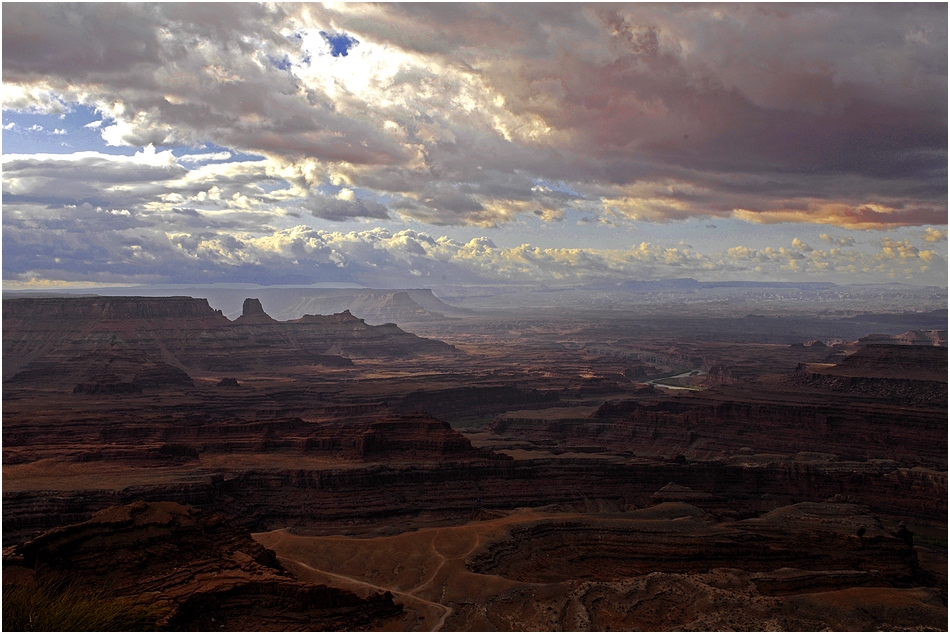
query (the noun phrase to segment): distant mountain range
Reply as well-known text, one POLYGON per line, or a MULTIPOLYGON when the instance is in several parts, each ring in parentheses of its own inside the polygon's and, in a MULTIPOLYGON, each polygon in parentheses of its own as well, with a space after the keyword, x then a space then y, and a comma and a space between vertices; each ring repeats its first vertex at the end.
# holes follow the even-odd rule
POLYGON ((312 366, 349 367, 354 358, 382 359, 407 357, 419 354, 456 355, 457 349, 440 341, 420 338, 391 324, 372 325, 346 311, 328 315, 305 315, 293 320, 274 320, 266 313, 257 299, 246 298, 241 316, 232 322, 205 299, 186 297, 72 297, 57 297, 6 299, 3 303, 3 379, 24 384, 59 382, 80 391, 137 391, 153 385, 189 385, 193 373, 266 371, 272 368, 312 366))
POLYGON ((374 289, 240 286, 236 285, 115 287, 76 290, 4 292, 5 298, 67 296, 141 296, 166 297, 171 295, 206 298, 209 304, 231 319, 239 318, 242 314, 244 300, 249 297, 257 298, 268 315, 280 321, 295 320, 306 314, 330 315, 347 311, 373 325, 439 320, 473 314, 470 310, 449 305, 436 297, 430 289, 374 289))

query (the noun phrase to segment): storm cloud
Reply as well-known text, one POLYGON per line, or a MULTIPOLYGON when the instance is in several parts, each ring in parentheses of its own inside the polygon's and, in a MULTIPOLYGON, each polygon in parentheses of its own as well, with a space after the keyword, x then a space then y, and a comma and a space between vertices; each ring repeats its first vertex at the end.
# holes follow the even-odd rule
MULTIPOLYGON (((103 122, 94 127, 108 146, 138 148, 134 158, 98 153, 4 155, 4 245, 15 249, 4 273, 24 274, 29 212, 40 214, 32 232, 58 214, 64 227, 74 220, 68 209, 90 209, 161 231, 139 247, 207 262, 275 263, 295 252, 264 246, 314 219, 329 222, 387 221, 438 227, 501 227, 536 217, 549 224, 582 217, 585 222, 662 224, 725 218, 757 225, 819 225, 829 232, 945 227, 947 220, 947 6, 942 4, 722 5, 623 4, 93 4, 14 3, 3 6, 3 105, 6 112, 63 114, 81 105, 93 109, 103 122), (198 236, 164 244, 165 233, 198 236)), ((750 259, 690 253, 646 259, 598 256, 587 246, 575 252, 524 249, 493 260, 498 276, 569 278, 562 264, 599 274, 668 273, 675 264, 695 268, 777 264, 790 240, 750 259)), ((828 240, 835 249, 849 248, 847 235, 828 240)), ((469 266, 459 257, 437 260, 445 266, 469 266)), ((404 265, 424 274, 424 261, 404 265)), ((838 265, 829 251, 824 269, 838 265)), ((319 265, 341 268, 332 258, 319 265)))

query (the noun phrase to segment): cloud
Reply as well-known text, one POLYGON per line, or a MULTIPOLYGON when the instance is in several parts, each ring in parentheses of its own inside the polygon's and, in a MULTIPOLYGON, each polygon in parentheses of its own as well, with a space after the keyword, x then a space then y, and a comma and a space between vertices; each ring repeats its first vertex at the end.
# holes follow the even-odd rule
POLYGON ((187 154, 176 157, 179 163, 191 163, 208 162, 212 161, 216 162, 229 160, 233 156, 231 152, 223 151, 224 152, 219 152, 199 154, 187 154))
POLYGON ((819 238, 832 245, 843 247, 851 246, 855 244, 855 239, 849 236, 839 237, 835 237, 825 233, 819 234, 819 238))
POLYGON ((814 249, 804 242, 798 238, 794 238, 792 241, 792 246, 797 249, 804 253, 808 253, 814 251, 814 249))
MULTIPOLYGON (((355 231, 328 231, 301 224, 283 228, 268 227, 257 211, 237 209, 229 198, 196 210, 189 200, 178 206, 127 208, 98 206, 88 202, 56 206, 41 202, 20 201, 4 206, 3 226, 5 280, 93 280, 105 282, 240 282, 308 284, 315 280, 353 282, 369 286, 523 283, 576 284, 596 281, 680 277, 704 279, 831 279, 843 275, 856 280, 905 279, 920 283, 945 283, 946 255, 929 248, 920 248, 908 238, 889 236, 859 248, 813 248, 796 238, 787 246, 752 247, 736 243, 702 251, 683 241, 673 244, 642 240, 617 248, 550 248, 527 242, 514 246, 500 246, 486 236, 462 240, 411 229, 397 230, 378 228, 355 231)), ((310 196, 321 204, 367 205, 355 191, 342 189, 336 194, 310 196)), ((232 168, 236 181, 250 174, 251 165, 232 168)), ((221 192, 204 193, 206 201, 224 198, 221 192)), ((164 157, 138 157, 138 162, 161 161, 164 157)))
POLYGON ((99 206, 135 206, 150 195, 156 195, 162 188, 162 184, 184 175, 186 171, 178 165, 170 151, 156 152, 152 149, 137 153, 131 157, 88 152, 68 154, 3 155, 3 184, 4 206, 11 202, 40 202, 52 205, 81 204, 85 202, 99 206))
POLYGON ((359 198, 350 189, 342 189, 338 196, 328 196, 312 190, 299 206, 303 210, 316 217, 329 220, 340 221, 355 218, 368 218, 385 219, 390 217, 387 207, 372 200, 359 198))
POLYGON ((801 207, 792 209, 785 208, 760 210, 736 209, 731 216, 746 221, 766 224, 789 223, 809 223, 833 225, 853 229, 881 229, 905 226, 917 226, 925 224, 938 224, 942 221, 946 222, 947 212, 945 204, 937 201, 925 204, 901 203, 903 202, 851 204, 804 200, 801 207))
POLYGON ((498 226, 537 212, 554 221, 575 210, 597 220, 677 221, 693 217, 731 217, 757 223, 814 223, 858 229, 946 224, 947 8, 943 5, 650 5, 597 5, 229 4, 227 9, 194 3, 125 5, 16 3, 6 7, 3 24, 4 108, 59 113, 79 102, 97 110, 108 123, 98 127, 110 145, 214 145, 267 157, 271 170, 297 173, 298 205, 320 218, 387 217, 374 200, 388 200, 386 214, 436 225, 498 226), (367 192, 356 201, 334 202, 308 192, 331 185, 367 192), (533 187, 538 181, 563 183, 573 194, 533 187))
POLYGON ((929 243, 933 243, 947 240, 948 233, 947 230, 941 230, 930 227, 926 227, 924 235, 924 240, 929 243))

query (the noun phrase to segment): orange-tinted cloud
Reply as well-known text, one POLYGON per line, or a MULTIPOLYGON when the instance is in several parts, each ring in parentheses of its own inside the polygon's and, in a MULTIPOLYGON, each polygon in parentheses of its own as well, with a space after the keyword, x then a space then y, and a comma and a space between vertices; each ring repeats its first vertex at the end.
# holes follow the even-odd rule
POLYGON ((905 226, 914 226, 947 223, 947 205, 920 205, 897 208, 875 203, 859 205, 836 203, 811 202, 802 209, 768 209, 760 211, 737 209, 733 212, 733 217, 747 221, 766 224, 787 223, 806 223, 832 225, 852 229, 884 229, 905 226))

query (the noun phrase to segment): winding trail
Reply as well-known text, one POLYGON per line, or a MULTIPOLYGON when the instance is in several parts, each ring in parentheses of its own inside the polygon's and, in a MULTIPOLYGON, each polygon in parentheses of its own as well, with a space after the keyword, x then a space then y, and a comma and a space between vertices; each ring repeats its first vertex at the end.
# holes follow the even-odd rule
MULTIPOLYGON (((475 526, 434 528, 427 530, 426 541, 418 544, 427 554, 426 560, 409 565, 421 565, 423 571, 433 565, 431 572, 409 589, 396 589, 400 584, 398 572, 385 580, 382 585, 354 576, 332 572, 311 565, 296 557, 304 557, 293 549, 296 537, 284 529, 270 532, 267 547, 284 553, 277 557, 288 568, 298 570, 315 583, 321 583, 351 590, 363 589, 373 592, 389 592, 408 608, 418 613, 428 631, 440 631, 456 611, 451 597, 446 601, 446 592, 450 590, 458 572, 467 572, 464 561, 483 544, 489 534, 506 525, 536 518, 536 513, 511 515, 475 526), (446 570, 447 566, 456 570, 446 570)), ((348 568, 351 575, 360 553, 353 552, 342 562, 331 566, 335 569, 348 568)), ((403 564, 395 561, 395 568, 397 572, 403 564)), ((453 588, 456 595, 459 588, 453 588)))
MULTIPOLYGON (((284 556, 278 556, 280 562, 292 568, 297 567, 307 570, 319 576, 337 580, 347 585, 368 589, 375 592, 388 592, 410 604, 415 603, 439 610, 441 614, 429 631, 440 631, 446 621, 455 611, 452 607, 418 596, 418 592, 424 589, 432 583, 449 559, 457 559, 466 557, 478 546, 481 541, 480 535, 476 536, 475 545, 460 557, 447 558, 438 550, 435 543, 442 530, 438 530, 433 537, 430 546, 433 554, 439 557, 441 561, 428 579, 409 590, 405 591, 372 583, 353 577, 316 568, 300 560, 284 556)), ((428 622, 430 616, 425 610, 420 610, 428 622)))
POLYGON ((379 592, 389 592, 404 599, 421 603, 439 609, 443 611, 440 619, 431 631, 438 631, 444 624, 445 620, 454 610, 450 607, 418 597, 411 592, 401 591, 367 582, 351 577, 318 569, 298 560, 285 557, 277 558, 283 563, 288 563, 311 571, 322 576, 337 579, 345 583, 370 589, 379 592))

